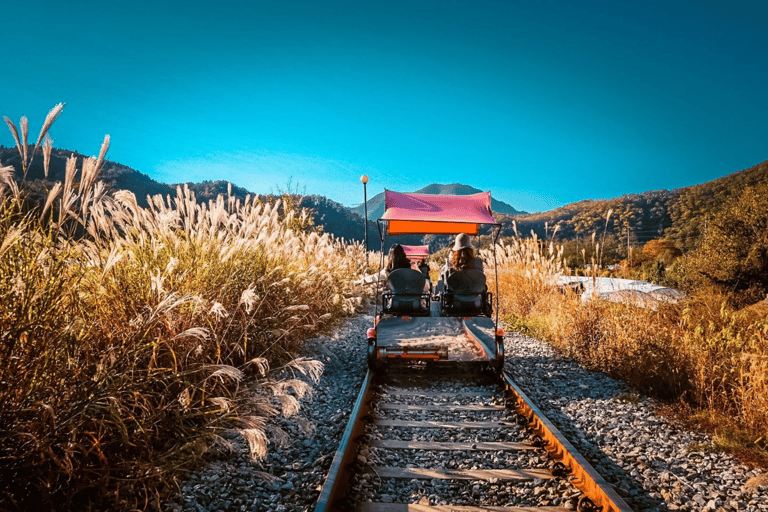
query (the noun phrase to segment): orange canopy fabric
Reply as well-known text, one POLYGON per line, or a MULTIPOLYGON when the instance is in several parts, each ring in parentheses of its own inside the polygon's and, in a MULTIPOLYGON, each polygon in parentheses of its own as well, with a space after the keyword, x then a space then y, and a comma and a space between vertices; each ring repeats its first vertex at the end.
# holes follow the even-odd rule
POLYGON ((491 211, 491 199, 490 192, 486 192, 469 195, 445 195, 402 193, 385 190, 385 211, 380 220, 387 220, 387 231, 389 235, 402 234, 477 234, 479 224, 496 224, 491 211))

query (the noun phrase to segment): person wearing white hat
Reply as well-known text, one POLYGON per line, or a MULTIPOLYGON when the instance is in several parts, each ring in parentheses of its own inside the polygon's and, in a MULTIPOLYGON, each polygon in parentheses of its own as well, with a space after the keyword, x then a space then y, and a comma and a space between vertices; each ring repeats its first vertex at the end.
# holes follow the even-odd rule
POLYGON ((461 233, 456 236, 453 246, 451 248, 451 253, 446 263, 441 272, 442 282, 446 282, 448 275, 457 270, 474 269, 484 272, 482 259, 474 256, 474 249, 469 235, 465 233, 461 233))

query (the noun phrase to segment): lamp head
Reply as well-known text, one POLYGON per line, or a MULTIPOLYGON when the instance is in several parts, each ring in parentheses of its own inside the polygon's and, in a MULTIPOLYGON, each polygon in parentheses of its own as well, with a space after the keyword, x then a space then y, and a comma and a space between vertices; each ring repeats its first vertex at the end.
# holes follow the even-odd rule
POLYGON ((369 180, 369 177, 366 175, 362 175, 360 179, 360 180, 363 184, 367 184, 369 180))

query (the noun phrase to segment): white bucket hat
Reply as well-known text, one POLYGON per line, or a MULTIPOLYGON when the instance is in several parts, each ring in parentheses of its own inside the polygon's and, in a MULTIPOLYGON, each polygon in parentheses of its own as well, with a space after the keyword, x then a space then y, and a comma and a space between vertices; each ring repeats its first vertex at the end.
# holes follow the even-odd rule
POLYGON ((456 236, 455 242, 452 248, 452 251, 457 251, 464 248, 472 248, 472 246, 469 234, 461 233, 456 236))

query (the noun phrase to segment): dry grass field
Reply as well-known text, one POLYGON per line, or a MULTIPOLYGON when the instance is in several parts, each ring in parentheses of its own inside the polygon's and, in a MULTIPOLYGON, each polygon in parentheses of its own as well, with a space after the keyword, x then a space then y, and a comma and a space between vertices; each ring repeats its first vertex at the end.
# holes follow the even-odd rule
MULTIPOLYGON (((0 477, 0 510, 146 510, 221 441, 223 430, 237 428, 249 443, 254 459, 263 458, 268 442, 290 441, 271 421, 276 415, 293 416, 323 368, 318 361, 296 358, 302 339, 355 312, 363 299, 353 282, 361 276, 366 258, 362 245, 342 243, 315 230, 308 212, 296 209, 290 195, 267 203, 249 197, 244 202, 229 195, 201 204, 187 188, 179 188, 175 197, 152 197, 144 208, 129 191, 109 192, 98 178, 110 142, 106 137, 97 158, 86 159, 78 170, 75 158, 69 159, 65 180, 52 186, 42 207, 30 207, 23 185, 32 159, 43 158, 46 170, 53 144, 46 133, 64 106, 59 105, 49 112, 35 144, 28 144, 29 124, 23 117, 18 126, 6 118, 17 145, 25 176, 20 187, 13 167, 0 167, 0 477)), ((722 434, 722 446, 764 456, 768 426, 768 319, 760 306, 736 312, 720 294, 702 290, 678 304, 661 304, 655 309, 595 300, 584 302, 572 290, 557 287, 556 276, 566 273, 561 249, 549 242, 518 236, 498 247, 499 307, 510 327, 528 330, 588 366, 628 382, 633 388, 689 407, 688 416, 722 434)), ((490 268, 494 260, 487 252, 483 257, 490 268)))
MULTIPOLYGON (((106 138, 98 157, 86 160, 79 170, 73 157, 68 164, 65 181, 52 187, 43 208, 29 209, 10 167, 0 169, 0 361, 0 476, 0 510, 144 509, 217 443, 223 429, 237 428, 249 442, 254 459, 264 455, 268 441, 287 441, 287 435, 271 426, 270 416, 295 414, 310 386, 296 374, 318 378, 322 369, 320 362, 294 358, 301 340, 353 312, 361 300, 349 282, 359 275, 363 252, 361 244, 344 244, 316 232, 307 211, 296 211, 289 196, 268 204, 249 198, 242 202, 230 196, 199 205, 188 189, 178 189, 176 197, 154 197, 144 209, 129 192, 108 193, 97 177, 110 140, 106 138), (241 384, 248 379, 250 400, 244 401, 241 384)), ((17 127, 7 118, 26 170, 34 157, 48 159, 52 145, 45 133, 62 108, 58 106, 48 115, 36 145, 27 145, 28 123, 24 118, 17 127)))
MULTIPOLYGON (((766 433, 768 429, 768 319, 763 305, 737 310, 729 308, 727 297, 711 290, 701 289, 678 304, 658 303, 657 307, 645 308, 629 304, 595 300, 584 301, 570 289, 556 286, 556 277, 564 271, 559 251, 554 245, 535 238, 515 237, 510 244, 498 246, 499 291, 501 314, 511 326, 526 330, 557 347, 563 354, 577 359, 589 367, 625 381, 635 389, 678 405, 688 420, 703 425, 716 434, 716 445, 742 453, 747 459, 768 465, 766 433)), ((487 252, 484 260, 494 261, 487 252)))

